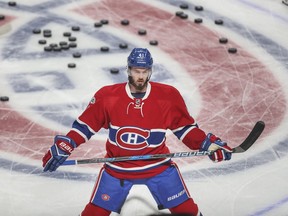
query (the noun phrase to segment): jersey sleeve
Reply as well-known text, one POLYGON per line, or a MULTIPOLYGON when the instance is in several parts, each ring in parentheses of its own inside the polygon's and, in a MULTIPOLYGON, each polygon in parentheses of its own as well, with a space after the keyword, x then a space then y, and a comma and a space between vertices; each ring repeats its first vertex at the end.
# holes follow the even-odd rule
POLYGON ((81 115, 74 121, 72 125, 72 129, 67 133, 67 136, 71 138, 75 141, 77 145, 79 145, 87 141, 97 132, 102 128, 106 128, 107 129, 109 125, 109 121, 105 105, 105 99, 103 90, 98 90, 93 97, 87 107, 81 115))
POLYGON ((175 92, 174 90, 171 95, 173 95, 173 100, 170 111, 171 127, 172 128, 170 128, 176 137, 180 140, 188 147, 193 150, 200 149, 200 147, 202 143, 206 136, 205 132, 199 128, 195 120, 189 113, 186 105, 183 98, 177 90, 175 88, 175 92))

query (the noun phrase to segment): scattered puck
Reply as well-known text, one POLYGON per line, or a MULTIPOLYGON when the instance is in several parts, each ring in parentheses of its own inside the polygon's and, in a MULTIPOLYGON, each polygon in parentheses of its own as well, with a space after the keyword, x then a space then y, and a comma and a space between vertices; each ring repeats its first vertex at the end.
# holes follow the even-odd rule
POLYGON ((148 43, 151 45, 157 46, 158 45, 158 41, 156 40, 152 40, 148 43))
POLYGON ((75 68, 76 66, 76 64, 74 63, 68 63, 67 67, 68 65, 68 68, 75 68))
POLYGON ((188 18, 188 14, 183 13, 178 16, 182 19, 187 19, 188 18))
POLYGON ((41 33, 41 29, 33 29, 32 33, 33 32, 35 34, 40 34, 41 33))
POLYGON ((94 22, 94 27, 98 28, 101 27, 102 27, 102 23, 100 22, 96 22, 95 24, 94 22))
POLYGON ((223 25, 224 22, 222 21, 224 20, 218 19, 214 21, 215 23, 215 24, 219 25, 223 25))
POLYGON ((5 18, 5 16, 4 15, 0 15, 0 20, 4 20, 5 18))
POLYGON ((195 18, 194 21, 195 23, 199 23, 198 24, 203 22, 202 18, 195 18))
POLYGON ((112 74, 116 74, 119 73, 119 69, 115 68, 111 68, 113 69, 110 69, 110 71, 112 74))
POLYGON ((120 43, 119 46, 121 49, 125 49, 129 47, 128 46, 126 43, 120 43))
POLYGON ((226 44, 228 41, 228 39, 223 37, 219 39, 219 43, 226 44))
POLYGON ((6 102, 9 101, 9 97, 7 96, 1 96, 0 99, 0 101, 6 102))
POLYGON ((63 35, 65 37, 70 37, 71 35, 71 33, 69 32, 64 32, 63 35))
POLYGON ((184 13, 183 11, 176 11, 175 15, 179 17, 180 17, 181 14, 185 14, 184 13))
POLYGON ((68 45, 68 42, 64 41, 62 41, 58 43, 60 44, 58 45, 63 46, 68 45))
POLYGON ((10 6, 16 6, 17 4, 17 3, 13 1, 9 1, 8 4, 10 6))
POLYGON ((52 34, 48 32, 47 33, 43 33, 43 36, 47 38, 52 36, 52 34))
POLYGON ((196 6, 193 8, 197 11, 203 11, 204 7, 203 9, 203 6, 196 6))
POLYGON ((53 48, 58 46, 59 45, 55 43, 52 43, 48 45, 53 48))
POLYGON ((180 8, 183 9, 188 9, 189 8, 188 4, 184 4, 184 3, 180 5, 180 8))
POLYGON ((43 34, 48 33, 52 34, 51 33, 53 32, 49 29, 44 29, 43 32, 43 34))
POLYGON ((139 29, 138 32, 139 35, 146 35, 147 33, 148 32, 144 29, 139 29))
POLYGON ((99 22, 104 25, 105 25, 109 24, 109 21, 107 19, 103 19, 99 22))
POLYGON ((68 44, 66 45, 61 45, 61 49, 64 50, 69 50, 70 46, 68 44))
POLYGON ((105 46, 104 46, 99 49, 103 52, 108 52, 109 51, 109 47, 105 46))
POLYGON ((121 24, 124 25, 129 25, 130 21, 129 23, 129 20, 125 19, 121 21, 121 24))
POLYGON ((68 40, 72 42, 74 42, 78 39, 75 37, 69 37, 68 40))
POLYGON ((69 42, 69 47, 72 48, 76 48, 77 47, 77 43, 71 42, 70 44, 69 42))
POLYGON ((71 30, 72 28, 72 31, 80 31, 80 27, 78 26, 72 26, 71 30))
POLYGON ((237 52, 237 48, 228 48, 228 52, 231 53, 236 53, 237 52))
POLYGON ((43 45, 47 43, 47 41, 43 39, 42 39, 37 42, 42 45, 43 45))
POLYGON ((44 51, 48 52, 52 51, 53 48, 49 46, 45 46, 44 49, 44 51))
POLYGON ((77 52, 75 53, 73 53, 73 57, 76 58, 80 58, 82 56, 81 53, 77 52))
POLYGON ((59 52, 63 49, 62 48, 58 46, 54 46, 53 48, 52 46, 52 50, 58 52, 59 52))

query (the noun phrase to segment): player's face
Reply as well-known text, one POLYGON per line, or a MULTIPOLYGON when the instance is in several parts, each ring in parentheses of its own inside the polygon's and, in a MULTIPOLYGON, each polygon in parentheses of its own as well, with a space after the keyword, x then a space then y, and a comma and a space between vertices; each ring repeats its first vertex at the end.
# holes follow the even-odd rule
POLYGON ((142 68, 132 67, 130 70, 130 72, 129 81, 132 92, 134 91, 137 92, 142 92, 146 91, 147 84, 149 75, 150 75, 151 70, 146 68, 142 68))

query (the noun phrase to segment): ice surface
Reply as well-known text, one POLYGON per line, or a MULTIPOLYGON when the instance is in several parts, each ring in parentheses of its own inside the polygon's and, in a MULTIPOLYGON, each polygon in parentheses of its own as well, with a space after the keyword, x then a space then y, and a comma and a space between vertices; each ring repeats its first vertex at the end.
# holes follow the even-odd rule
MULTIPOLYGON (((288 73, 288 8, 278 0, 231 0, 206 1, 202 0, 179 1, 171 0, 140 1, 120 0, 75 0, 43 1, 18 1, 16 6, 11 8, 6 1, 0 1, 0 14, 5 15, 6 19, 0 21, 0 96, 9 96, 9 102, 0 102, 0 214, 8 216, 19 215, 24 216, 79 215, 88 201, 101 164, 64 167, 53 173, 42 173, 41 158, 53 142, 53 137, 57 134, 65 134, 69 129, 73 121, 83 110, 96 90, 105 85, 127 81, 125 69, 127 56, 133 47, 148 47, 152 54, 155 64, 152 79, 175 86, 182 93, 190 112, 205 131, 215 133, 234 147, 243 141, 257 120, 264 120, 267 128, 256 144, 246 153, 233 155, 233 160, 219 164, 214 164, 207 158, 198 157, 175 160, 179 166, 191 195, 204 215, 251 216, 269 215, 286 216, 288 211, 287 155, 288 151, 287 129, 288 73), (55 52, 45 52, 42 45, 37 42, 41 39, 47 39, 47 45, 69 40, 63 36, 63 32, 71 32, 77 39, 77 47, 67 51, 55 52), (42 34, 32 34, 34 28, 48 29, 52 30, 52 38, 44 38, 42 34), (106 18, 110 22, 100 28, 95 28, 94 23, 106 18), (178 10, 188 14, 188 19, 182 19, 174 15, 178 10), (227 52, 228 47, 236 47, 238 52, 232 55, 227 52), (139 29, 147 29, 147 36, 142 36, 137 34, 139 29), (110 73, 110 68, 120 68, 120 73, 116 75, 110 73), (82 52, 82 58, 76 59, 71 56, 75 52, 82 52), (218 41, 220 37, 228 38, 228 44, 222 44, 218 41), (122 19, 130 19, 130 25, 126 26, 121 25, 122 19), (119 43, 128 43, 128 49, 119 49, 119 43), (77 67, 73 69, 66 67, 69 62, 75 62, 77 67), (111 49, 106 53, 100 51, 101 46, 107 46, 111 49), (149 45, 149 40, 158 40, 159 46, 149 45), (202 18, 204 23, 198 24, 194 23, 194 18, 202 18), (223 19, 224 25, 218 25, 213 22, 217 19, 223 19), (198 5, 203 5, 204 11, 198 11, 193 8, 198 5), (189 8, 185 10, 180 8, 181 3, 187 3, 189 8), (72 31, 71 26, 80 26, 80 31, 72 31)), ((142 216, 158 212, 169 212, 166 210, 158 211, 156 204, 146 186, 135 186, 131 191, 120 215, 142 216)), ((105 152, 105 140, 107 133, 104 129, 91 140, 77 149, 70 158, 104 157, 105 152)), ((188 149, 168 132, 167 144, 172 153, 188 149)))

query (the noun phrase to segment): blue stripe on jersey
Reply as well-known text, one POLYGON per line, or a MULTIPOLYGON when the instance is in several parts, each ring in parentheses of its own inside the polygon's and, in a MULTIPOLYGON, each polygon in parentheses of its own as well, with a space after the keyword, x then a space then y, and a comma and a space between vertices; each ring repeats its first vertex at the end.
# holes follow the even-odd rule
POLYGON ((182 139, 181 138, 185 132, 192 129, 193 128, 198 128, 198 125, 196 124, 194 125, 189 125, 182 128, 178 130, 173 130, 173 132, 178 139, 182 139))
POLYGON ((94 135, 88 128, 88 126, 84 124, 80 124, 77 120, 75 120, 72 125, 72 128, 76 128, 74 129, 78 130, 84 134, 88 140, 90 139, 92 135, 94 135))
MULTIPOLYGON (((158 131, 154 130, 150 131, 149 136, 146 140, 146 142, 150 145, 157 145, 162 144, 165 139, 166 132, 163 128, 163 130, 159 129, 158 131)), ((116 143, 116 135, 117 131, 121 128, 112 127, 109 127, 109 138, 112 142, 116 143)), ((144 137, 139 136, 139 137, 139 142, 144 141, 140 139, 144 137)), ((129 135, 124 134, 122 138, 129 135)), ((130 133, 133 134, 133 132, 130 133)))

